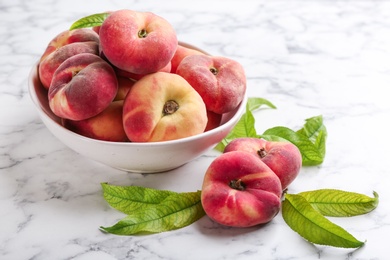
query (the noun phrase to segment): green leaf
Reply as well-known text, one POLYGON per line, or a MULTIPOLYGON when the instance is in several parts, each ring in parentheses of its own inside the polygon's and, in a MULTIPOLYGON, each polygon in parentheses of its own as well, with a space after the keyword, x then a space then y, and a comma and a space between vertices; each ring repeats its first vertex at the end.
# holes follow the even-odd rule
POLYGON ((302 134, 308 137, 309 139, 317 148, 322 157, 325 157, 326 148, 325 147, 327 135, 327 131, 326 128, 323 123, 323 119, 322 115, 314 117, 307 119, 306 118, 306 122, 303 128, 297 131, 297 133, 302 134))
POLYGON ((258 109, 262 106, 267 106, 270 108, 276 109, 276 106, 269 101, 263 98, 257 97, 249 97, 247 101, 247 106, 250 111, 254 111, 258 109))
POLYGON ((318 147, 310 141, 310 140, 307 136, 294 131, 286 127, 278 126, 266 130, 262 135, 258 136, 269 141, 276 141, 285 140, 290 142, 297 146, 302 156, 302 166, 310 166, 317 165, 322 163, 324 158, 323 154, 319 151, 318 147))
POLYGON ((374 196, 373 198, 362 194, 332 189, 319 189, 321 190, 308 191, 299 193, 299 195, 305 198, 311 205, 315 209, 321 213, 322 215, 336 217, 347 217, 359 215, 368 213, 376 208, 379 202, 378 195, 376 192, 373 192, 374 196))
POLYGON ((255 137, 257 136, 255 126, 255 119, 252 113, 249 109, 248 104, 246 107, 246 111, 242 116, 230 133, 219 143, 216 145, 215 149, 221 152, 223 152, 225 148, 228 143, 236 138, 243 137, 255 137))
POLYGON ((307 200, 303 196, 295 194, 286 194, 283 202, 282 203, 282 214, 283 218, 290 228, 296 232, 305 239, 314 244, 325 245, 346 248, 356 248, 360 247, 365 243, 358 240, 349 233, 346 230, 330 221, 313 208, 307 200))
POLYGON ((96 26, 100 26, 103 22, 109 15, 109 13, 96 13, 98 14, 93 14, 82 18, 76 21, 71 25, 70 30, 92 27, 96 26))
POLYGON ((255 123, 255 119, 248 105, 246 107, 246 111, 235 126, 233 130, 228 135, 225 139, 227 139, 229 142, 234 139, 240 137, 254 137, 258 134, 256 134, 255 123))
POLYGON ((130 214, 145 207, 145 205, 150 206, 157 205, 161 203, 168 197, 177 193, 172 191, 162 190, 158 190, 149 188, 134 186, 120 186, 110 185, 106 183, 102 183, 103 195, 104 199, 108 202, 110 206, 126 214, 130 214))
POLYGON ((232 130, 215 148, 218 151, 223 152, 227 144, 236 138, 247 137, 252 137, 263 138, 269 141, 288 141, 297 146, 301 153, 302 157, 302 166, 312 166, 322 164, 325 157, 327 132, 325 127, 323 124, 323 120, 322 115, 306 119, 306 122, 302 129, 294 131, 286 127, 279 126, 268 129, 262 134, 257 134, 255 127, 255 119, 252 112, 265 105, 271 108, 276 108, 272 103, 265 99, 256 97, 247 98, 246 111, 232 130))
MULTIPOLYGON (((145 204, 121 220, 111 227, 100 227, 103 231, 114 234, 121 235, 126 235, 145 234, 156 233, 178 229, 189 225, 201 218, 205 213, 201 204, 201 191, 196 191, 198 192, 173 193, 166 197, 157 204, 145 204)), ((157 189, 155 192, 159 192, 157 189)))
POLYGON ((252 97, 248 99, 246 106, 246 112, 242 115, 240 119, 230 133, 219 143, 218 142, 217 146, 214 148, 222 153, 224 149, 229 142, 236 138, 245 137, 257 137, 255 126, 255 119, 252 112, 257 109, 264 105, 268 106, 272 108, 276 108, 272 103, 265 99, 261 98, 256 98, 252 97))

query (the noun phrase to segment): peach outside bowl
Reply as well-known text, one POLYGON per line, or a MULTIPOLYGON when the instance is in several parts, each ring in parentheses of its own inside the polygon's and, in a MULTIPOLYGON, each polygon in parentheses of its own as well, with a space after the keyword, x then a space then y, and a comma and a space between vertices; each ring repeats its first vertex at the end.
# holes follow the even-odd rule
POLYGON ((189 162, 215 147, 234 127, 241 117, 245 109, 247 96, 235 110, 223 115, 222 122, 218 127, 198 135, 175 140, 160 142, 137 143, 133 142, 111 142, 92 139, 75 133, 62 126, 60 118, 53 114, 48 103, 47 90, 41 85, 38 74, 38 64, 35 64, 31 69, 28 80, 29 94, 38 112, 41 119, 50 132, 64 144, 79 154, 93 160, 117 169, 130 172, 149 173, 162 172, 174 169, 183 165, 189 162))

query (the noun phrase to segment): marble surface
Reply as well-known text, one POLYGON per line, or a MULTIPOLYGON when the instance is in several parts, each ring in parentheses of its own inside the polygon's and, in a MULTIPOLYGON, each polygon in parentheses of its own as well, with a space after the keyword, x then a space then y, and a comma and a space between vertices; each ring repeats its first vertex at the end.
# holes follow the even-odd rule
POLYGON ((89 259, 319 259, 388 259, 388 242, 390 231, 390 185, 388 124, 390 119, 389 85, 390 81, 390 1, 279 0, 275 1, 134 1, 15 0, 0 2, 0 229, 0 259, 89 259), (268 225, 246 229, 225 228, 205 217, 184 229, 147 236, 118 236, 101 233, 98 226, 111 226, 124 215, 109 207, 102 196, 101 182, 123 185, 135 185, 180 191, 194 191, 200 188, 205 170, 218 153, 211 151, 178 169, 159 174, 137 174, 117 171, 80 156, 62 144, 46 129, 30 99, 27 89, 27 78, 30 70, 45 48, 48 41, 78 18, 94 13, 125 8, 154 12, 166 18, 176 29, 179 39, 193 44, 213 54, 227 56, 242 62, 247 74, 249 95, 268 99, 277 106, 277 110, 265 109, 255 113, 257 132, 280 124, 296 130, 302 126, 306 118, 322 114, 328 131, 327 152, 324 164, 316 167, 304 167, 299 176, 289 188, 290 193, 323 188, 334 188, 362 193, 371 196, 374 190, 381 196, 378 208, 369 214, 350 218, 331 218, 336 223, 367 244, 357 250, 336 248, 313 245, 304 240, 286 225, 280 214, 268 225))

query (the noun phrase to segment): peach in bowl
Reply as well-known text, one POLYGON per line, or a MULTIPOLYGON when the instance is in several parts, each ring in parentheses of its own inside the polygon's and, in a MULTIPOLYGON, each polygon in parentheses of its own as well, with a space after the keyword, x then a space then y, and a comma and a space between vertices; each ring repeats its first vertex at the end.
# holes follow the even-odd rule
MULTIPOLYGON (((69 111, 58 106, 71 101, 54 95, 65 91, 61 90, 54 91, 43 86, 39 76, 39 61, 31 70, 28 80, 30 96, 42 121, 52 134, 68 147, 81 155, 111 167, 124 171, 146 173, 164 172, 181 166, 191 161, 212 149, 230 132, 239 120, 245 109, 247 97, 245 91, 243 97, 235 108, 223 114, 208 110, 202 101, 205 97, 189 95, 189 99, 182 102, 183 106, 178 109, 174 103, 165 104, 159 98, 167 93, 155 91, 156 87, 151 87, 154 91, 141 98, 142 92, 140 86, 144 87, 159 81, 159 87, 163 88, 163 82, 177 83, 176 85, 184 85, 188 82, 182 77, 175 73, 158 72, 145 76, 138 80, 131 82, 118 76, 118 86, 131 89, 125 95, 120 87, 109 106, 103 111, 94 112, 97 116, 89 115, 87 119, 77 113, 70 113, 74 118, 68 117, 69 111), (160 121, 161 113, 155 113, 157 107, 164 106, 163 113, 173 113, 180 111, 175 120, 171 116, 162 126, 155 125, 151 127, 156 121, 160 121), (105 131, 105 127, 102 122, 111 125, 118 125, 113 139, 101 138, 105 131), (192 114, 194 107, 198 108, 195 116, 180 125, 178 120, 192 114), (140 99, 144 101, 142 106, 134 108, 140 99), (184 131, 194 131, 187 135, 179 136, 184 131), (132 122, 141 122, 135 127, 132 122), (98 116, 102 117, 98 120, 93 120, 98 116), (129 97, 131 93, 135 98, 129 97)), ((84 54, 83 61, 99 63, 99 60, 90 54, 84 54)), ((61 66, 72 66, 72 58, 68 58, 61 66)), ((185 43, 180 43, 181 47, 194 49, 185 43)), ((112 89, 108 89, 106 95, 113 95, 112 89)), ((53 76, 63 80, 59 72, 53 76)), ((169 101, 175 100, 174 95, 169 101)), ((58 87, 64 85, 59 82, 58 87)), ((116 75, 121 74, 116 71, 116 75)), ((176 68, 180 71, 180 67, 176 68)))

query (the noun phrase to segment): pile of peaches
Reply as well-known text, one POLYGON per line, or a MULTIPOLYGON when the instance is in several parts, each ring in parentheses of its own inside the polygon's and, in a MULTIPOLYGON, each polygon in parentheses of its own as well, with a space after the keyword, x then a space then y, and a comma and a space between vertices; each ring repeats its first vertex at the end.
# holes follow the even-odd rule
MULTIPOLYGON (((174 27, 163 18, 150 12, 141 12, 125 9, 111 12, 99 26, 63 31, 50 41, 39 62, 38 73, 42 86, 47 90, 49 106, 53 113, 61 119, 64 127, 81 135, 95 139, 116 142, 158 142, 179 139, 203 133, 219 126, 224 114, 233 111, 244 99, 246 88, 246 78, 244 70, 240 63, 227 57, 210 55, 200 50, 179 42, 174 27)), ((247 227, 268 222, 280 211, 282 193, 297 176, 302 163, 301 155, 297 147, 287 142, 270 142, 257 138, 237 138, 227 145, 223 154, 217 157, 206 171, 202 187, 202 205, 207 215, 217 222, 229 226, 247 227)))
POLYGON ((50 108, 55 115, 61 118, 63 126, 72 131, 87 137, 100 140, 116 142, 155 142, 179 139, 199 134, 219 126, 223 115, 235 109, 243 99, 246 91, 246 77, 243 67, 236 61, 226 57, 210 55, 202 51, 180 43, 172 25, 162 17, 150 12, 141 12, 126 9, 111 12, 100 26, 63 31, 51 40, 39 61, 38 74, 43 87, 48 90, 48 100, 50 108))

